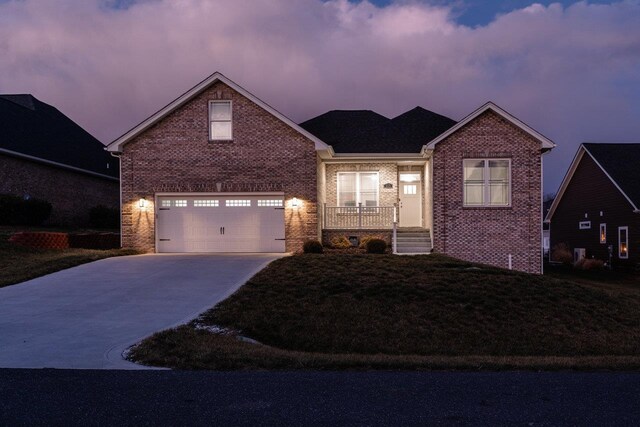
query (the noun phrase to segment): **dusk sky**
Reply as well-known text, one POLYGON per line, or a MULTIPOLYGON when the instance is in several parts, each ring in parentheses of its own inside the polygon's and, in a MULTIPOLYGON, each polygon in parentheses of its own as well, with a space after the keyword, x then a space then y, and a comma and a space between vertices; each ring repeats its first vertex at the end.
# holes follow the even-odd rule
POLYGON ((0 93, 30 93, 62 111, 106 144, 213 72, 218 70, 298 123, 331 109, 372 109, 391 118, 418 105, 458 120, 490 99, 556 142, 558 147, 545 158, 545 192, 555 192, 580 142, 640 142, 640 0, 614 2, 596 1, 531 2, 522 0, 486 1, 473 0, 441 1, 251 0, 216 1, 212 0, 0 0, 0 93))

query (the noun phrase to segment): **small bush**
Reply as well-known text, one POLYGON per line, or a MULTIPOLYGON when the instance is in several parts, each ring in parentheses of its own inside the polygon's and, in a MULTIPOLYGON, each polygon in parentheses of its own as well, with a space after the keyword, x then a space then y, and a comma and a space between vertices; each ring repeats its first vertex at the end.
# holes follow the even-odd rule
POLYGON ((374 239, 380 239, 385 240, 382 236, 378 235, 364 235, 360 240, 359 248, 364 249, 366 249, 366 245, 369 240, 374 239))
POLYGON ((586 270, 590 270, 595 271, 604 269, 604 263, 602 260, 591 258, 583 258, 575 264, 575 268, 586 270))
POLYGON ((352 247, 352 245, 348 238, 345 236, 337 236, 331 239, 331 244, 333 248, 342 249, 344 249, 352 247))
POLYGON ((573 256, 567 244, 565 243, 559 243, 554 245, 552 249, 551 256, 552 261, 560 262, 566 265, 571 265, 573 262, 573 256))
POLYGON ((35 226, 40 225, 49 218, 52 210, 51 204, 44 200, 33 198, 25 199, 21 197, 13 195, 0 195, 0 224, 5 225, 22 225, 35 226))
POLYGON ((315 240, 308 240, 304 242, 303 247, 303 252, 306 253, 314 253, 319 254, 323 253, 323 247, 321 243, 319 241, 315 240))
POLYGON ((386 250, 387 246, 386 242, 382 239, 376 238, 372 238, 367 241, 366 246, 367 253, 378 254, 383 254, 386 250))
POLYGON ((98 205, 90 209, 89 216, 89 220, 92 227, 99 228, 118 228, 119 224, 119 209, 109 208, 102 205, 98 205))

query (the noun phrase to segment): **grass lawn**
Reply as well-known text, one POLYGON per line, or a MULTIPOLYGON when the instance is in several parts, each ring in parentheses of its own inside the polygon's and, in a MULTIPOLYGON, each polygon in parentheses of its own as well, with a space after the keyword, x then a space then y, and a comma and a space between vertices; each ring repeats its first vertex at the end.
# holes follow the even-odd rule
POLYGON ((626 287, 624 291, 475 265, 439 255, 417 256, 323 254, 292 256, 275 261, 230 297, 188 325, 155 334, 131 350, 130 359, 145 364, 186 369, 385 369, 572 368, 640 369, 640 288, 626 287), (241 337, 247 337, 263 344, 249 343, 241 337))
MULTIPOLYGON (((0 288, 85 263, 114 256, 137 254, 137 251, 116 249, 110 250, 70 249, 62 250, 53 250, 26 248, 11 244, 7 239, 14 233, 20 231, 45 231, 45 229, 10 227, 0 227, 0 288)), ((46 231, 68 231, 57 229, 46 229, 46 231)))

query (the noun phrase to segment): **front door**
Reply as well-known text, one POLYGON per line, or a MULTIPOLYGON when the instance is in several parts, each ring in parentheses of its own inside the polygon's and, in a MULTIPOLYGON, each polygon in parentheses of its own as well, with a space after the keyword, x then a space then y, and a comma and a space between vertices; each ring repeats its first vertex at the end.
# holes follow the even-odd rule
POLYGON ((400 173, 399 201, 399 225, 402 227, 422 227, 422 210, 421 178, 420 173, 400 173))

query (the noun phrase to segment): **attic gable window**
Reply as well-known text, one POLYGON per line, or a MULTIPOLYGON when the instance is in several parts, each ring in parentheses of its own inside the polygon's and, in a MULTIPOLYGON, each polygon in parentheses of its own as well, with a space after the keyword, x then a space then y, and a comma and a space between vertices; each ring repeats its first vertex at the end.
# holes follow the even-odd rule
POLYGON ((224 101, 209 101, 209 140, 214 141, 228 141, 232 140, 232 104, 230 100, 224 101))

